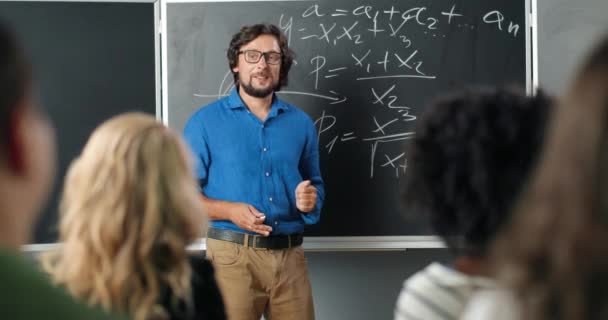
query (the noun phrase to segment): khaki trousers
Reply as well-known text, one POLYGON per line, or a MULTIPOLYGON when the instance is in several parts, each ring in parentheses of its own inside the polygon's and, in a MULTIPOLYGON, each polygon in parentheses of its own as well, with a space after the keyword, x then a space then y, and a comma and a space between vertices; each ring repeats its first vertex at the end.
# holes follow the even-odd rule
POLYGON ((285 249, 276 250, 245 247, 235 243, 207 238, 207 256, 214 266, 218 285, 221 291, 229 320, 259 320, 263 314, 267 320, 314 320, 314 311, 311 286, 308 276, 307 265, 302 246, 285 249))

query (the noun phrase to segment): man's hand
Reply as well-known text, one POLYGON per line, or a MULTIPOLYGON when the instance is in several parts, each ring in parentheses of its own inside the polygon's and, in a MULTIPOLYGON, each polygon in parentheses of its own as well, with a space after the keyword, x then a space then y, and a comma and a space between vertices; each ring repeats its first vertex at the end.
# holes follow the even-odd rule
POLYGON ((317 189, 313 186, 311 184, 310 180, 307 180, 300 182, 296 188, 295 192, 296 200, 296 205, 297 209, 301 211, 306 213, 310 212, 315 208, 317 197, 317 189))
POLYGON ((242 229, 260 234, 267 237, 272 230, 272 227, 263 224, 265 219, 265 215, 261 213, 256 209, 252 206, 244 203, 232 203, 229 213, 230 220, 242 229))

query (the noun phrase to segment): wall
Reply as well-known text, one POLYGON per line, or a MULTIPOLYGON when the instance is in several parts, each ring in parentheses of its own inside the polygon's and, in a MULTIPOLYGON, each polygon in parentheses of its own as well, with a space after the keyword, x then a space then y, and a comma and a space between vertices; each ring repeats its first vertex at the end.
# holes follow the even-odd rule
POLYGON ((361 320, 392 319, 396 299, 405 278, 424 267, 432 261, 449 261, 449 254, 447 249, 408 249, 407 251, 343 252, 306 252, 308 261, 314 297, 316 320, 361 320))
POLYGON ((578 66, 580 60, 590 48, 597 38, 608 31, 608 1, 604 0, 538 0, 538 8, 539 83, 541 88, 545 88, 551 93, 555 94, 567 86, 570 78, 578 66))

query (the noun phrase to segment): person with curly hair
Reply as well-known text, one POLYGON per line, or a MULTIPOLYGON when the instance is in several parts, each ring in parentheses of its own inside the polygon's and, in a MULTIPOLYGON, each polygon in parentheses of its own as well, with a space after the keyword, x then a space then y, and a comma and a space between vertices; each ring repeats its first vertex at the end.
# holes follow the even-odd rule
POLYGON ((201 258, 190 262, 186 246, 201 234, 205 223, 192 164, 192 156, 178 133, 166 127, 152 116, 141 113, 128 113, 108 119, 94 131, 80 155, 72 163, 66 176, 60 207, 59 236, 61 248, 43 257, 43 264, 55 283, 63 287, 75 297, 95 306, 100 306, 109 311, 127 315, 135 320, 180 320, 225 319, 223 304, 215 281, 211 264, 201 258))
POLYGON ((418 215, 428 216, 434 230, 443 240, 455 257, 450 266, 434 262, 405 281, 396 305, 395 319, 459 319, 470 297, 478 290, 490 289, 495 287, 487 266, 490 245, 499 231, 509 221, 511 209, 534 164, 542 146, 545 128, 550 108, 551 100, 542 94, 530 97, 516 90, 477 87, 443 96, 430 105, 418 120, 416 134, 408 149, 408 174, 405 179, 404 204, 418 215))

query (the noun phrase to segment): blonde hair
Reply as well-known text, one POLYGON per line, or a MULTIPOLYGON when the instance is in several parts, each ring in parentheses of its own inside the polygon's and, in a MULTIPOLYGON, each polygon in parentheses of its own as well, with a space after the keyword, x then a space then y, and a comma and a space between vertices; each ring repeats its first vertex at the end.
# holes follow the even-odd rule
POLYGON ((81 154, 72 164, 67 174, 61 203, 59 228, 61 249, 44 257, 43 265, 56 283, 63 286, 73 295, 93 305, 100 305, 110 311, 129 314, 134 320, 158 319, 158 300, 162 288, 166 288, 190 305, 190 283, 191 271, 187 257, 186 246, 198 236, 197 228, 202 230, 204 223, 203 213, 187 149, 177 134, 147 114, 129 113, 112 118, 95 130, 81 154))

